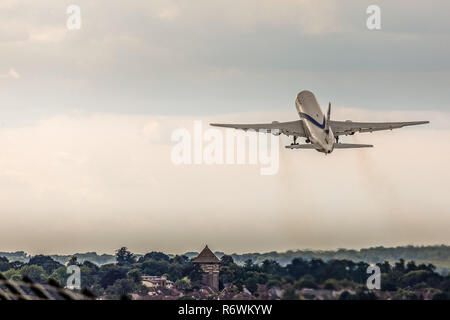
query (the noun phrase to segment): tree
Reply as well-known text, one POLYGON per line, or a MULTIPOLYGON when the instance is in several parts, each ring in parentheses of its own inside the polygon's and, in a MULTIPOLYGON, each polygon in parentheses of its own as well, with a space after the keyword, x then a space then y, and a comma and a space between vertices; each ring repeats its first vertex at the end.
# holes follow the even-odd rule
POLYGON ((280 275, 283 273, 283 269, 280 265, 279 263, 274 260, 270 260, 266 259, 267 260, 264 260, 261 266, 261 270, 262 272, 274 275, 280 275))
POLYGON ((251 271, 255 270, 255 266, 252 259, 247 259, 244 264, 244 269, 247 271, 251 271))
POLYGON ((69 275, 67 274, 67 270, 65 266, 62 266, 57 269, 53 271, 53 272, 49 277, 49 278, 53 279, 59 283, 61 287, 64 287, 66 285, 67 279, 69 275))
MULTIPOLYGON (((287 273, 295 279, 298 279, 311 271, 308 262, 301 258, 294 258, 291 263, 286 266, 287 273)), ((263 267, 264 269, 264 264, 263 267)))
POLYGON ((11 267, 12 268, 17 270, 21 268, 26 264, 20 261, 14 261, 10 263, 11 267))
POLYGON ((185 291, 183 290, 187 290, 191 289, 191 282, 189 278, 185 277, 181 279, 180 279, 175 282, 175 286, 179 289, 185 291))
POLYGON ((299 297, 294 288, 289 288, 285 290, 281 298, 283 300, 299 300, 299 297))
POLYGON ((99 279, 99 272, 100 268, 95 264, 87 260, 83 262, 84 263, 80 266, 81 278, 81 283, 82 287, 90 287, 98 283, 99 279))
POLYGON ((161 260, 169 262, 170 261, 170 257, 167 255, 161 252, 157 252, 153 251, 144 255, 145 256, 140 259, 140 262, 142 262, 146 260, 154 260, 159 261, 161 260))
POLYGON ((234 261, 232 256, 230 255, 226 255, 226 254, 222 256, 220 260, 221 260, 221 266, 229 266, 235 263, 234 262, 234 261))
POLYGON ((441 281, 441 277, 433 272, 432 271, 422 270, 418 270, 414 271, 411 271, 403 275, 400 279, 399 283, 402 287, 413 286, 422 282, 427 284, 428 285, 432 286, 435 284, 439 284, 441 281))
POLYGON ((126 247, 122 247, 116 251, 116 258, 118 265, 125 265, 135 263, 136 261, 134 254, 129 251, 128 250, 126 247))
POLYGON ((21 275, 19 270, 11 269, 5 272, 4 271, 4 276, 8 279, 16 281, 20 281, 21 279, 21 275))
POLYGON ((25 266, 24 266, 18 270, 14 270, 12 269, 8 271, 4 275, 8 277, 10 274, 10 279, 15 280, 19 280, 23 277, 26 276, 32 280, 32 281, 40 283, 46 283, 48 278, 48 276, 45 271, 43 267, 35 265, 27 265, 25 266), (12 273, 8 274, 11 270, 12 273))
POLYGON ((387 261, 382 262, 384 263, 379 263, 376 265, 380 267, 381 274, 382 273, 387 273, 391 272, 392 269, 390 263, 387 261))
POLYGON ((299 281, 295 282, 295 288, 299 290, 303 289, 304 288, 309 288, 313 289, 317 288, 317 284, 313 276, 312 276, 308 274, 301 278, 299 281))
POLYGON ((107 288, 109 286, 113 285, 117 280, 122 279, 127 277, 126 272, 127 271, 123 269, 118 266, 114 265, 105 265, 100 268, 100 284, 103 288, 107 288))
POLYGON ((59 263, 50 257, 48 256, 41 255, 37 255, 33 257, 32 257, 28 263, 27 265, 30 266, 34 265, 39 266, 40 266, 44 269, 47 274, 50 274, 57 269, 63 265, 59 263))
POLYGON ((249 277, 245 282, 245 286, 252 294, 256 292, 258 288, 257 281, 254 277, 249 277))
POLYGON ((132 279, 119 279, 115 281, 113 285, 109 286, 106 291, 107 296, 112 299, 115 299, 125 297, 123 296, 129 297, 129 293, 130 295, 136 287, 136 285, 132 279))
POLYGON ((0 272, 6 271, 12 268, 12 267, 8 259, 5 257, 0 256, 0 272))
POLYGON ((67 264, 68 266, 73 265, 79 266, 77 257, 76 256, 72 256, 69 260, 67 264))
POLYGON ((169 264, 167 261, 163 260, 146 260, 146 261, 142 263, 141 268, 142 274, 148 275, 159 276, 160 276, 169 272, 169 264))
POLYGON ((338 288, 338 284, 336 279, 328 279, 324 282, 323 287, 324 289, 329 290, 336 290, 338 288))
POLYGON ((137 269, 133 269, 127 273, 127 277, 132 280, 136 284, 140 284, 142 281, 142 279, 140 271, 137 269))
POLYGON ((176 255, 172 260, 173 263, 176 263, 182 265, 188 264, 190 260, 187 256, 183 255, 176 255))
POLYGON ((400 259, 399 262, 395 263, 394 271, 405 272, 405 263, 404 259, 400 259))

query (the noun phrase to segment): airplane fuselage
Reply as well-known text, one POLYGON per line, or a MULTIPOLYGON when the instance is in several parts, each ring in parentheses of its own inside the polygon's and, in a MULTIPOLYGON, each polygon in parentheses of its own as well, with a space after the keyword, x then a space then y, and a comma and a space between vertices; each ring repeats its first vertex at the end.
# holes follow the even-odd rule
POLYGON ((297 111, 302 121, 303 127, 307 133, 309 141, 315 146, 316 150, 327 154, 333 152, 335 141, 334 135, 331 128, 326 129, 327 120, 320 107, 315 96, 312 92, 304 90, 297 95, 295 103, 297 111))

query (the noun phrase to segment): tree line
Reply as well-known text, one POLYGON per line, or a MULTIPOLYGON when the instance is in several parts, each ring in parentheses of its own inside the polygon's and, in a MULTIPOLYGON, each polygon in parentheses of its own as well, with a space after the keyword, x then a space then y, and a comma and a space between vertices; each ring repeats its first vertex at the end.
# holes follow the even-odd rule
MULTIPOLYGON (((163 276, 174 282, 176 287, 187 294, 201 287, 201 272, 188 256, 184 255, 171 256, 161 252, 150 252, 144 255, 137 256, 124 247, 117 250, 115 255, 116 263, 109 263, 100 266, 89 261, 79 262, 74 255, 65 265, 55 261, 52 257, 41 255, 34 256, 26 263, 18 261, 12 261, 0 256, 0 270, 8 279, 19 280, 25 276, 37 282, 46 283, 50 278, 57 281, 61 286, 65 285, 68 277, 67 266, 76 265, 80 267, 82 286, 92 291, 95 295, 113 299, 133 293, 146 294, 148 288, 142 284, 142 275, 163 276)), ((331 260, 295 258, 284 266, 272 259, 266 259, 257 264, 250 258, 242 264, 237 264, 231 255, 222 255, 220 269, 220 289, 232 285, 237 292, 245 289, 254 295, 258 296, 258 287, 262 285, 268 288, 283 288, 285 299, 295 299, 299 297, 297 291, 305 288, 333 290, 348 290, 341 294, 341 299, 369 299, 377 297, 366 289, 368 263, 342 259, 331 259, 331 260)), ((435 299, 450 299, 450 276, 437 273, 434 264, 418 263, 401 259, 393 264, 386 261, 377 263, 381 271, 381 291, 394 292, 409 292, 407 298, 420 299, 420 294, 413 293, 424 288, 433 288, 435 299)))

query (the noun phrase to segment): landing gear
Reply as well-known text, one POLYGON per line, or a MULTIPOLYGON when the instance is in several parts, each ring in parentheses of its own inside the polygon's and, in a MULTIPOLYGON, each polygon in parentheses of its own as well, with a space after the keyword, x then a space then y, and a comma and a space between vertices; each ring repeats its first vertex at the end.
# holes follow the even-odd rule
POLYGON ((307 143, 311 143, 310 139, 308 138, 304 141, 307 143))
POLYGON ((292 146, 295 145, 300 145, 296 142, 298 137, 298 136, 293 136, 293 143, 291 144, 292 146))
POLYGON ((339 136, 336 136, 335 139, 336 139, 336 143, 339 143, 339 136))

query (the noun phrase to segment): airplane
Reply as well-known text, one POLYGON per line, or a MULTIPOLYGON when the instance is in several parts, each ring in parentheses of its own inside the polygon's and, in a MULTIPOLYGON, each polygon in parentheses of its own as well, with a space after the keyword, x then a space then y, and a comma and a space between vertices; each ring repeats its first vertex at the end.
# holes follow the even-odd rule
POLYGON ((287 146, 288 149, 313 149, 326 154, 330 154, 335 149, 366 148, 373 147, 373 145, 367 144, 361 144, 339 143, 339 137, 343 135, 353 135, 360 132, 369 132, 385 130, 390 130, 407 126, 426 124, 430 121, 394 122, 354 122, 350 120, 342 121, 337 121, 331 120, 331 103, 329 103, 326 117, 322 112, 321 108, 314 94, 309 90, 299 92, 295 100, 296 107, 300 120, 285 122, 272 121, 272 123, 258 124, 227 124, 211 123, 210 126, 248 130, 252 130, 269 133, 276 135, 284 134, 288 136, 293 136, 293 143, 287 146), (306 144, 301 144, 297 143, 298 136, 306 138, 306 144))

